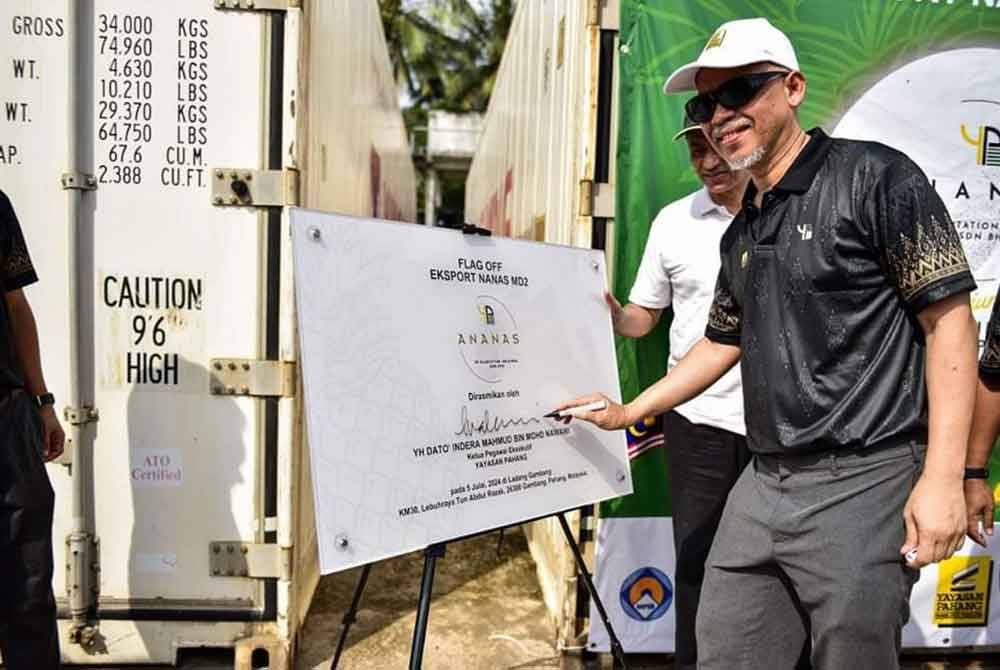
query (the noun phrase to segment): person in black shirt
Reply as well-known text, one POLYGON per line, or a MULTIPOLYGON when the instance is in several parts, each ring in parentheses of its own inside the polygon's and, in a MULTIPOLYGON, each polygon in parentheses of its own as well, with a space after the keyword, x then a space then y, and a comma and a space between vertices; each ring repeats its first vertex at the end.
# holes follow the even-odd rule
POLYGON ((56 623, 56 610, 52 587, 53 562, 51 541, 54 496, 43 461, 56 459, 63 451, 64 435, 53 407, 54 399, 47 390, 42 373, 35 318, 22 288, 38 280, 18 222, 8 197, 0 190, 0 277, 5 299, 0 302, 0 653, 8 670, 53 670, 60 667, 60 653, 56 623))
POLYGON ((978 374, 979 378, 973 419, 966 462, 965 491, 967 510, 967 535, 981 545, 986 546, 987 537, 994 534, 994 496, 987 481, 989 477, 988 465, 994 445, 1000 432, 1000 291, 998 291, 985 334, 983 349, 979 362, 978 374))
POLYGON ((806 82, 789 39, 762 18, 725 23, 710 39, 698 60, 672 73, 666 91, 698 90, 685 109, 731 166, 752 173, 742 207, 719 245, 722 263, 705 337, 667 375, 624 408, 597 394, 565 403, 564 408, 604 398, 608 408, 579 416, 606 429, 620 429, 640 418, 666 411, 703 390, 737 362, 741 364, 748 443, 754 457, 731 492, 708 560, 697 624, 700 670, 790 669, 810 629, 813 666, 820 670, 890 670, 898 667, 902 627, 909 617, 908 598, 921 566, 947 558, 962 546, 966 528, 963 474, 975 390, 976 332, 968 298, 975 285, 951 218, 925 175, 902 153, 880 144, 829 138, 820 129, 804 132, 796 114, 806 95, 806 82))

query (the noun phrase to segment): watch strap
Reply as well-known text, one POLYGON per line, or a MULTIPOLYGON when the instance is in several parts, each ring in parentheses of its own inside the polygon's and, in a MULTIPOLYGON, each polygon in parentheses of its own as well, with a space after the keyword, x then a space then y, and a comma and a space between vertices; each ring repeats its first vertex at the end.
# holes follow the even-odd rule
POLYGON ((53 393, 45 393, 37 396, 35 398, 36 403, 39 408, 43 407, 47 405, 55 405, 55 399, 53 393))
POLYGON ((989 478, 989 468, 975 468, 965 467, 964 479, 982 479, 984 480, 989 478))

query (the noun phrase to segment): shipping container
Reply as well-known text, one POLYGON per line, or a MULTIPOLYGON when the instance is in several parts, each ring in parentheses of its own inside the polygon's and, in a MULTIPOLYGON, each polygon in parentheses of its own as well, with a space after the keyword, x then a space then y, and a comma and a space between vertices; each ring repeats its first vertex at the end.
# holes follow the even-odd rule
MULTIPOLYGON (((497 235, 609 250, 614 213, 616 99, 615 82, 618 42, 618 0, 534 0, 518 4, 466 187, 466 217, 497 235)), ((572 555, 557 521, 550 519, 527 525, 525 530, 536 565, 546 605, 555 622, 560 649, 577 648, 586 641, 587 600, 572 555)), ((569 517, 586 553, 593 554, 593 512, 588 509, 569 517)))
POLYGON ((408 221, 416 218, 415 178, 376 0, 325 1, 277 0, 6 0, 0 4, 0 63, 5 81, 0 139, 0 187, 13 201, 41 281, 26 290, 39 324, 44 370, 65 419, 70 444, 61 462, 48 466, 57 497, 54 542, 63 657, 68 664, 174 663, 183 649, 202 647, 235 648, 236 667, 290 668, 294 644, 318 578, 308 456, 304 448, 286 205, 408 221))

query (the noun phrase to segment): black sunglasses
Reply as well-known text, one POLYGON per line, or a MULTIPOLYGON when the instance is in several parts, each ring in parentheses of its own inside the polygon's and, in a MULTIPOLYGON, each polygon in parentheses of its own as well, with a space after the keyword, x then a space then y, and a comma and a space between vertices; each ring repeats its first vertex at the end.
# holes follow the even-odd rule
POLYGON ((790 73, 783 71, 770 71, 768 72, 747 74, 730 79, 712 91, 700 94, 692 98, 686 103, 685 108, 688 117, 696 123, 706 123, 713 117, 717 104, 731 110, 736 110, 749 103, 768 82, 776 78, 785 76, 790 73))

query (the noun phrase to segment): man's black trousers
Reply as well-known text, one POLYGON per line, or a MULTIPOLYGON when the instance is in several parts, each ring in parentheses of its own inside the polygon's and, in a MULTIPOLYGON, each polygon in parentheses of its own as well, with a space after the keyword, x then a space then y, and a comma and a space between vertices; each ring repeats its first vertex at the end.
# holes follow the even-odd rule
POLYGON ((52 583, 53 570, 52 535, 54 496, 41 455, 42 440, 40 419, 30 397, 17 389, 0 401, 0 653, 8 670, 55 670, 61 666, 52 583))

